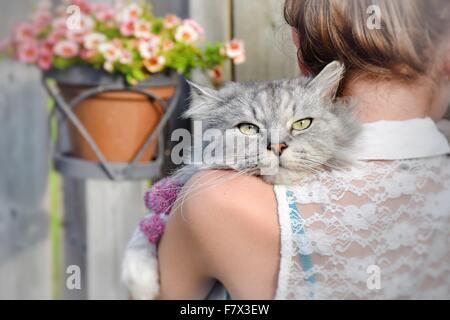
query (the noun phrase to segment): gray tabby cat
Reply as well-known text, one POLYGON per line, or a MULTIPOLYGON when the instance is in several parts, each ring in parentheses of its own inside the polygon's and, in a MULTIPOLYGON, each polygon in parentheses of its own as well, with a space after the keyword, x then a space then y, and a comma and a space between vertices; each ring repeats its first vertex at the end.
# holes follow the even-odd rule
MULTIPOLYGON (((184 182, 199 170, 214 169, 232 169, 246 174, 260 176, 266 181, 273 184, 298 184, 307 176, 320 170, 339 169, 343 168, 352 162, 352 151, 357 136, 360 130, 360 125, 356 118, 354 106, 346 100, 336 99, 336 94, 345 72, 344 65, 336 61, 331 63, 314 79, 301 77, 294 79, 242 84, 232 84, 218 91, 192 84, 193 100, 190 108, 185 115, 191 119, 201 121, 205 131, 216 128, 216 132, 228 133, 225 143, 231 139, 243 139, 245 148, 234 148, 243 152, 238 156, 234 153, 224 152, 223 161, 212 163, 190 164, 181 169, 175 176, 184 182)), ((128 244, 123 265, 123 279, 134 299, 155 299, 159 291, 158 270, 155 245, 153 247, 138 229, 128 244)), ((215 139, 212 146, 221 151, 223 140, 215 139)))

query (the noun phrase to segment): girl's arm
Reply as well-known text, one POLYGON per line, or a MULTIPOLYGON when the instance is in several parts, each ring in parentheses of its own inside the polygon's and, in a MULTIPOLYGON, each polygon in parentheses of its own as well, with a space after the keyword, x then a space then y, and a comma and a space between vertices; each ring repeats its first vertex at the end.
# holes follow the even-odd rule
POLYGON ((162 299, 205 299, 216 279, 223 283, 234 299, 271 299, 275 292, 279 261, 279 235, 276 208, 276 202, 272 186, 257 178, 244 176, 236 177, 234 172, 210 171, 198 174, 186 185, 185 190, 191 189, 181 208, 179 207, 172 213, 159 247, 159 262, 162 299), (208 186, 197 189, 201 185, 208 186))

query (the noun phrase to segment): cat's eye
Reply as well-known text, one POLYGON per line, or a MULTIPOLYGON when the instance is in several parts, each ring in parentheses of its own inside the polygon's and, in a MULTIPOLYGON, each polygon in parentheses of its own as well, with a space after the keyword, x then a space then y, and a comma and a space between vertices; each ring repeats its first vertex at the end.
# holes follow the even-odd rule
POLYGON ((311 118, 307 118, 296 121, 292 125, 292 129, 296 131, 302 131, 308 129, 311 125, 313 121, 313 119, 311 118))
POLYGON ((250 123, 242 123, 238 125, 237 124, 237 128, 241 131, 240 132, 246 135, 255 135, 259 133, 259 127, 250 123))

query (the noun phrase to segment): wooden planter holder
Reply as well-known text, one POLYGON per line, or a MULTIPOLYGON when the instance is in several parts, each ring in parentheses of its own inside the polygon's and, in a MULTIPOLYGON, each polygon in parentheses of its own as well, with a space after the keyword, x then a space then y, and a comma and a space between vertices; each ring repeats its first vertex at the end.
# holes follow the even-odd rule
POLYGON ((125 180, 139 180, 159 177, 162 171, 164 155, 164 143, 163 130, 174 111, 181 96, 181 77, 174 72, 161 73, 153 75, 146 81, 134 86, 129 86, 121 75, 112 75, 83 66, 77 66, 62 70, 52 70, 43 74, 43 83, 50 96, 56 101, 56 107, 50 115, 49 120, 56 116, 58 123, 58 132, 56 146, 53 151, 53 157, 56 169, 63 175, 71 177, 86 179, 90 178, 99 179, 108 179, 116 181, 125 180), (85 100, 100 94, 126 91, 141 94, 149 99, 152 103, 156 103, 163 107, 164 113, 160 121, 152 132, 148 136, 138 152, 130 163, 114 163, 108 162, 89 132, 74 112, 78 105, 85 100), (85 140, 99 161, 97 162, 80 159, 63 152, 58 147, 61 134, 62 122, 68 120, 85 140), (90 86, 88 88, 70 101, 66 101, 60 91, 57 84, 90 86), (146 90, 150 87, 161 87, 163 86, 175 86, 175 92, 168 102, 146 90), (155 159, 144 164, 139 161, 151 144, 158 139, 158 149, 155 159), (55 79, 56 83, 49 80, 55 79))

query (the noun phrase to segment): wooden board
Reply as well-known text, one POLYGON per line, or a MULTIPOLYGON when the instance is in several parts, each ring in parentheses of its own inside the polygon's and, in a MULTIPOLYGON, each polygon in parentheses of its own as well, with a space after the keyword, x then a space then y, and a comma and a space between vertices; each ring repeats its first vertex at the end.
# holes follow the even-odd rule
MULTIPOLYGON (((189 0, 189 10, 191 18, 197 21, 205 29, 206 37, 205 41, 214 42, 221 42, 230 40, 232 36, 231 15, 231 0, 189 0)), ((209 84, 208 79, 203 75, 198 72, 194 73, 194 81, 204 84, 209 84)), ((227 62, 224 68, 224 80, 227 81, 231 80, 231 64, 227 62)))
POLYGON ((236 80, 241 81, 268 80, 292 77, 299 75, 296 57, 296 50, 290 38, 290 29, 283 19, 283 5, 284 1, 276 0, 246 0, 244 1, 234 1, 233 8, 234 6, 234 25, 235 37, 245 41, 247 60, 244 64, 236 66, 236 80))
MULTIPOLYGON (((34 68, 3 60, 0 64, 0 299, 51 299, 51 266, 48 215, 45 205, 48 165, 47 134, 47 100, 40 84, 40 73, 34 68)), ((27 17, 36 1, 24 0, 3 2, 0 14, 0 38, 4 39, 14 22, 27 17)))

